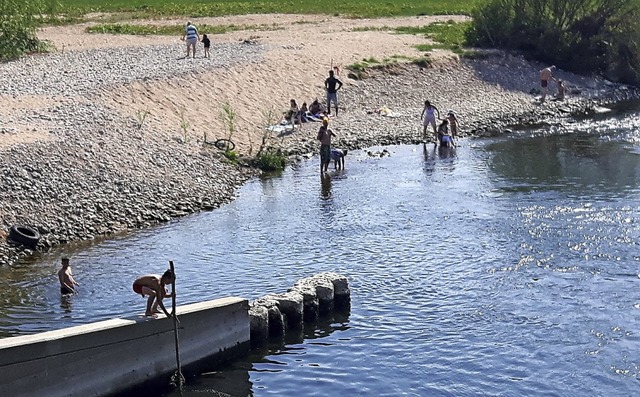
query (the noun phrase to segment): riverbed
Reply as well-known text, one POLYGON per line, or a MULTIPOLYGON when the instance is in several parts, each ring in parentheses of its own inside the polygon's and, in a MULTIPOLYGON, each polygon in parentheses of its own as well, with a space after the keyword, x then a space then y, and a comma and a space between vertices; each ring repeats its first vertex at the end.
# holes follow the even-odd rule
POLYGON ((154 228, 87 245, 72 246, 0 270, 0 333, 4 336, 31 333, 141 312, 146 301, 131 291, 130 284, 138 274, 164 271, 171 259, 175 263, 180 304, 232 295, 254 299, 271 292, 283 292, 299 278, 327 270, 347 275, 353 292, 351 313, 308 331, 305 340, 270 347, 189 382, 186 393, 213 397, 217 391, 238 395, 516 396, 530 395, 569 396, 600 395, 632 396, 640 393, 638 347, 640 210, 640 114, 634 109, 620 113, 543 129, 522 130, 492 138, 463 138, 455 150, 441 150, 429 145, 407 145, 369 148, 348 153, 345 171, 333 171, 321 178, 316 158, 296 164, 281 175, 253 180, 240 189, 238 199, 214 211, 197 214, 154 228), (61 300, 55 278, 60 256, 68 255, 80 286, 80 294, 61 300))

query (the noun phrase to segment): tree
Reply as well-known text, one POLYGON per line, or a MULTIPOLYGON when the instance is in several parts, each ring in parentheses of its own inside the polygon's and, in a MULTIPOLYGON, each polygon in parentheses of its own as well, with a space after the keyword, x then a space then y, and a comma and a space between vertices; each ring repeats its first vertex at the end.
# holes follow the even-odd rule
POLYGON ((640 68, 637 45, 640 41, 640 13, 637 0, 490 0, 472 13, 473 21, 466 38, 470 44, 483 47, 488 46, 520 51, 538 59, 578 72, 594 72, 604 74, 619 81, 637 84, 640 68))

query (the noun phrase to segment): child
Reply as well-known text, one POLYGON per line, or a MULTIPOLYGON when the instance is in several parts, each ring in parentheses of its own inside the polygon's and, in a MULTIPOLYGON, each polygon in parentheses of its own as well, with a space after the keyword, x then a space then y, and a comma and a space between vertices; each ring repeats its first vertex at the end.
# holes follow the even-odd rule
POLYGON ((203 33, 202 42, 204 46, 204 57, 206 58, 210 58, 210 40, 205 33, 204 35, 203 33))
POLYGON ((330 156, 334 163, 334 169, 338 169, 343 170, 345 165, 345 157, 347 154, 348 150, 345 149, 345 150, 334 148, 332 149, 331 150, 330 156))
POLYGON ((440 117, 440 113, 438 109, 430 103, 427 99, 424 104, 424 107, 421 116, 422 121, 423 119, 423 135, 426 140, 427 134, 427 129, 430 124, 433 129, 434 134, 437 138, 436 123, 436 112, 438 120, 440 117))
POLYGON ((453 138, 457 138, 458 134, 458 121, 456 116, 453 110, 449 110, 448 112, 447 119, 449 123, 451 134, 453 138))
POLYGON ((564 81, 560 79, 558 79, 557 82, 558 87, 558 91, 555 97, 556 100, 564 100, 566 89, 565 84, 564 86, 564 81))
POLYGON ((309 114, 309 112, 308 107, 306 102, 304 102, 300 108, 300 117, 302 122, 304 123, 309 121, 307 118, 309 114))
POLYGON ((441 147, 449 147, 453 146, 453 142, 451 136, 449 132, 448 124, 448 120, 447 119, 443 119, 441 123, 438 127, 437 133, 438 137, 438 143, 439 141, 441 147))
POLYGON ((74 280, 72 272, 70 266, 68 258, 62 258, 61 261, 62 268, 58 272, 58 278, 59 278, 61 294, 64 295, 77 294, 75 287, 80 285, 74 280))
POLYGON ((148 297, 145 316, 155 316, 155 313, 158 313, 158 305, 168 318, 170 315, 162 303, 163 298, 167 297, 171 297, 174 295, 168 293, 165 287, 168 284, 173 284, 175 281, 175 276, 169 268, 162 276, 156 275, 145 275, 140 277, 135 280, 132 287, 134 291, 144 297, 146 294, 148 297))

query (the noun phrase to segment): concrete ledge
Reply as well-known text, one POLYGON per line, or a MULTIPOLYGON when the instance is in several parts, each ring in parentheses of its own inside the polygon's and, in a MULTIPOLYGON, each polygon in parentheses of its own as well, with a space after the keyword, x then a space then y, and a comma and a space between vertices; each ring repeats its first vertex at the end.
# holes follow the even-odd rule
MULTIPOLYGON (((176 370, 173 320, 162 316, 157 319, 140 317, 110 320, 32 335, 0 339, 0 383, 4 396, 45 396, 49 397, 66 396, 102 396, 115 393, 172 373, 176 370)), ((216 355, 230 349, 245 345, 250 339, 249 305, 246 299, 231 297, 178 307, 181 363, 185 366, 216 355)))

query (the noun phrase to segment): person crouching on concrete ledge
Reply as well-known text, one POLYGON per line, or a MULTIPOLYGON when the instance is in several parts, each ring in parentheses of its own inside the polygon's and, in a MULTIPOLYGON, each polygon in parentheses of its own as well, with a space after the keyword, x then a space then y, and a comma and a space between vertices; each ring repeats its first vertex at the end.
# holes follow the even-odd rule
POLYGON ((338 148, 332 148, 330 154, 331 158, 334 162, 334 169, 338 169, 343 170, 345 165, 345 157, 347 154, 348 150, 336 149, 338 148))
POLYGON ((173 297, 173 295, 168 293, 164 286, 175 283, 175 276, 171 270, 167 270, 162 276, 158 275, 145 275, 136 279, 133 284, 133 291, 139 294, 143 297, 148 296, 145 316, 155 316, 156 313, 160 313, 157 308, 160 307, 166 316, 170 318, 170 315, 166 309, 162 302, 165 297, 173 297))

